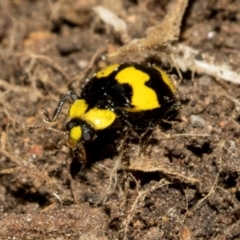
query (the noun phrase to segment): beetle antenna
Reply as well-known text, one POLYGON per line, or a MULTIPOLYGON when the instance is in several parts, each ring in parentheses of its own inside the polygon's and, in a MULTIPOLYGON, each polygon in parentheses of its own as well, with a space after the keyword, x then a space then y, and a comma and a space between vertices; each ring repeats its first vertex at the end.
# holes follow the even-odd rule
POLYGON ((62 131, 51 127, 41 126, 29 126, 28 128, 27 126, 27 131, 29 132, 34 131, 38 129, 41 129, 50 131, 59 133, 63 135, 65 135, 69 133, 66 131, 62 131))

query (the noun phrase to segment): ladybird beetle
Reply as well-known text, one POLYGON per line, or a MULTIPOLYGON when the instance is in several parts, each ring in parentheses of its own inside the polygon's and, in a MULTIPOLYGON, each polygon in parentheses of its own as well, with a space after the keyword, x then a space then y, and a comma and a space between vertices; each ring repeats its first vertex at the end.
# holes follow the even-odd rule
POLYGON ((97 136, 99 131, 111 128, 116 129, 127 127, 137 131, 139 129, 146 129, 177 111, 179 107, 179 103, 176 98, 175 94, 176 90, 169 76, 161 69, 153 65, 141 63, 125 63, 121 64, 113 64, 95 73, 91 79, 84 86, 80 95, 73 92, 68 92, 62 97, 57 106, 52 118, 50 118, 48 112, 45 111, 46 122, 53 122, 58 118, 64 103, 69 96, 73 102, 69 109, 68 116, 70 119, 66 126, 66 128, 69 133, 68 143, 73 150, 76 149, 78 144, 84 142, 93 141, 97 136))

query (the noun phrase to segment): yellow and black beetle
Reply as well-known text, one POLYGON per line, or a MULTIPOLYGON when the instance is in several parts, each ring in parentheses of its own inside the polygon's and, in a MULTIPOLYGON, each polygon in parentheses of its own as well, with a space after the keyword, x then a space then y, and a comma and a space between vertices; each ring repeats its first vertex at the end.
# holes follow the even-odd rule
POLYGON ((84 86, 80 95, 73 92, 67 92, 59 102, 52 118, 50 118, 48 112, 45 111, 46 122, 54 122, 58 117, 63 105, 67 98, 71 98, 73 102, 69 110, 68 114, 70 121, 66 124, 66 128, 69 133, 69 138, 68 143, 73 149, 77 148, 78 143, 83 142, 91 141, 95 139, 99 131, 111 128, 119 128, 128 127, 134 130, 145 129, 150 127, 160 120, 170 115, 178 109, 179 104, 175 96, 175 88, 169 76, 164 71, 157 67, 149 64, 137 63, 124 63, 122 64, 113 64, 97 72, 84 86))

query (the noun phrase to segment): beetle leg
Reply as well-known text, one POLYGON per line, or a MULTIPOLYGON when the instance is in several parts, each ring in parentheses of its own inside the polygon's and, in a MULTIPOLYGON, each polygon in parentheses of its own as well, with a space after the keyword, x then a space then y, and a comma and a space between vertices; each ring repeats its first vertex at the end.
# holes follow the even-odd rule
POLYGON ((75 100, 78 98, 78 95, 75 93, 71 91, 70 91, 63 95, 63 96, 57 105, 57 106, 52 117, 50 119, 49 113, 46 108, 43 108, 44 112, 45 119, 43 120, 47 122, 52 122, 56 121, 60 113, 63 106, 63 105, 69 97, 74 101, 75 100))

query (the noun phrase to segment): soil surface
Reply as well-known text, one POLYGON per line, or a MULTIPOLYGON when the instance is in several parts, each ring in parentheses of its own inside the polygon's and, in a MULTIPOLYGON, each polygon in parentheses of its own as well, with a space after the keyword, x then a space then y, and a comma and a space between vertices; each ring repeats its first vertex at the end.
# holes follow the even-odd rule
MULTIPOLYGON (((161 21, 166 14, 169 1, 144 0, 140 1, 128 0, 115 1, 95 0, 86 1, 82 0, 43 0, 39 1, 25 0, 1 0, 0 5, 0 120, 1 136, 0 159, 0 239, 149 239, 240 239, 240 85, 217 79, 205 73, 195 75, 190 71, 182 72, 182 80, 178 81, 177 69, 162 64, 160 60, 146 53, 137 58, 134 54, 104 62, 102 55, 114 52, 125 43, 121 35, 110 26, 102 21, 93 9, 97 5, 103 6, 116 14, 126 23, 130 39, 143 38, 147 29, 161 21), (87 79, 91 78, 92 74, 110 63, 128 61, 156 63, 177 80, 178 88, 178 98, 182 105, 177 117, 158 126, 148 138, 144 147, 133 136, 129 137, 128 144, 124 150, 119 151, 122 139, 119 133, 104 135, 110 140, 108 143, 97 141, 86 149, 89 160, 85 171, 80 171, 80 164, 72 155, 66 143, 67 137, 60 132, 47 129, 48 126, 64 132, 70 101, 65 104, 58 120, 52 124, 44 123, 43 106, 52 115, 61 96, 69 90, 79 93, 87 79), (28 126, 45 126, 46 128, 28 132, 28 126)), ((182 23, 179 42, 215 57, 219 61, 239 68, 240 50, 240 1, 226 0, 191 0, 187 8, 182 23)))

